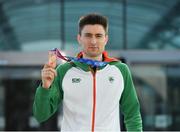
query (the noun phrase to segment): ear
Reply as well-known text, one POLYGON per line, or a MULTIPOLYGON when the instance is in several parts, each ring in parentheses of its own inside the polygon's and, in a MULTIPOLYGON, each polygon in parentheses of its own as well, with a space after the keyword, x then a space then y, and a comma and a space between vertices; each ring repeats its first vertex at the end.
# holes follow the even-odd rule
POLYGON ((81 35, 79 33, 77 36, 77 40, 80 45, 81 45, 81 35))
POLYGON ((106 45, 109 39, 108 35, 106 35, 105 38, 105 45, 106 45))

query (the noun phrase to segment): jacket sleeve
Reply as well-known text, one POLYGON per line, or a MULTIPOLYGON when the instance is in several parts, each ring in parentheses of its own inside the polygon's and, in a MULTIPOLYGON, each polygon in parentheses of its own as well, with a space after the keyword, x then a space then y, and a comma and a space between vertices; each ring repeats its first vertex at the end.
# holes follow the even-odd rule
POLYGON ((49 117, 50 117, 56 112, 59 105, 63 97, 63 93, 60 82, 60 76, 58 71, 57 74, 57 75, 54 80, 49 89, 46 89, 41 86, 41 83, 39 86, 36 91, 34 100, 33 109, 33 113, 36 119, 40 122, 46 121, 49 117))
POLYGON ((126 64, 121 63, 121 68, 120 68, 123 75, 124 81, 124 88, 120 101, 120 108, 124 116, 124 121, 127 131, 142 131, 142 121, 140 111, 140 105, 138 99, 133 82, 130 71, 126 64))

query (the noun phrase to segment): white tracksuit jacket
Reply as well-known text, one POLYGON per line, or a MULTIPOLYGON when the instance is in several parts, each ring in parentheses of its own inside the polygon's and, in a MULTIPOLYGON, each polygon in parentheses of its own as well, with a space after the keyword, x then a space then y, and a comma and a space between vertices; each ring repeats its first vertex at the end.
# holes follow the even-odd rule
POLYGON ((120 63, 122 62, 115 61, 107 56, 107 53, 103 53, 104 57, 104 60, 109 62, 105 67, 97 69, 93 69, 89 66, 85 64, 78 62, 65 63, 57 67, 57 71, 58 75, 51 86, 49 90, 42 88, 40 85, 37 90, 33 107, 33 111, 35 116, 37 120, 41 122, 46 120, 58 109, 60 102, 62 102, 63 110, 63 118, 61 126, 61 131, 120 131, 120 126, 119 113, 120 109, 124 115, 124 120, 126 127, 128 131, 142 131, 142 122, 140 112, 138 99, 135 90, 132 80, 130 72, 126 64, 120 63))

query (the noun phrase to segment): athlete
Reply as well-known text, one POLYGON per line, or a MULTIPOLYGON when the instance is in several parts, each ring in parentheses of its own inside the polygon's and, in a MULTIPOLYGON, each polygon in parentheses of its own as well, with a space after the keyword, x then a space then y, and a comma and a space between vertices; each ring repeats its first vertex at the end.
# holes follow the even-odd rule
POLYGON ((63 117, 61 127, 61 131, 121 131, 120 124, 119 113, 121 110, 124 116, 124 121, 127 131, 142 131, 142 121, 140 111, 140 106, 132 79, 130 71, 127 65, 114 58, 109 57, 105 49, 105 47, 108 41, 108 21, 106 17, 99 14, 92 13, 81 17, 79 21, 79 32, 77 36, 77 40, 82 48, 82 51, 76 57, 85 61, 72 61, 56 66, 56 54, 49 54, 49 63, 45 64, 41 72, 42 83, 39 86, 36 91, 33 107, 33 111, 34 115, 39 122, 44 122, 54 114, 60 106, 59 104, 62 103, 63 111, 63 117), (95 65, 94 61, 106 63, 102 66, 95 65), (85 60, 87 59, 91 60, 91 65, 85 60))

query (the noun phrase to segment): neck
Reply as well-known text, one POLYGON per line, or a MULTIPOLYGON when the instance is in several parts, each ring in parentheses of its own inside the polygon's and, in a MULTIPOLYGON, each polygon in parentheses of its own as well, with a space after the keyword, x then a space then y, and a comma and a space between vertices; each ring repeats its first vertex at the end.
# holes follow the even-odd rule
POLYGON ((102 61, 103 60, 102 55, 101 53, 99 56, 92 57, 90 56, 87 56, 84 52, 83 54, 83 58, 85 58, 93 60, 102 61))

